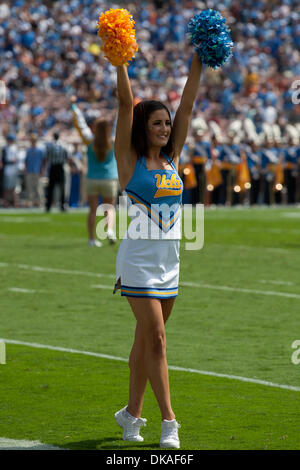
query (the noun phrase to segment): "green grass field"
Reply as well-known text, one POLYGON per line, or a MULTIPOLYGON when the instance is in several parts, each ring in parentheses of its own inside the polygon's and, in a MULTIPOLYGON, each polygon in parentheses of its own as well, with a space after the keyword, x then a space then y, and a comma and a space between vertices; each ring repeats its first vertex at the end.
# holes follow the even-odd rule
MULTIPOLYGON (((291 208, 221 209, 205 210, 205 244, 201 251, 186 251, 182 240, 181 257, 180 292, 167 325, 167 346, 172 404, 180 425, 181 450, 300 449, 299 429, 300 421, 300 366, 292 362, 293 342, 300 339, 299 315, 300 299, 300 209, 291 208), (236 376, 258 382, 238 380, 236 376)), ((6 365, 0 365, 0 438, 35 440, 68 449, 155 449, 159 449, 160 415, 151 387, 147 389, 143 413, 148 422, 142 432, 144 443, 130 443, 122 441, 122 432, 114 420, 114 412, 126 405, 128 394, 128 357, 133 339, 135 323, 126 299, 112 294, 118 245, 112 246, 105 241, 101 249, 88 247, 86 237, 86 214, 82 212, 56 213, 0 212, 0 338, 12 341, 6 343, 6 365), (33 347, 30 343, 67 349, 63 351, 33 347), (68 349, 96 354, 70 353, 68 349)))

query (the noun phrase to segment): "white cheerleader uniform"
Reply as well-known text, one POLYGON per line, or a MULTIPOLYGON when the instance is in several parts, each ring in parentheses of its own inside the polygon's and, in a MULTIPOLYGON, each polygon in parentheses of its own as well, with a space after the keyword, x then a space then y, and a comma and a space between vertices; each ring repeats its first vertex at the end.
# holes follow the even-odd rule
POLYGON ((120 288, 122 296, 159 298, 159 299, 176 297, 178 293, 179 267, 179 247, 181 235, 181 228, 180 223, 183 183, 172 160, 168 156, 164 156, 173 169, 162 169, 148 170, 145 157, 138 159, 133 175, 125 190, 130 202, 129 211, 131 222, 118 251, 116 263, 116 281, 114 293, 120 288))

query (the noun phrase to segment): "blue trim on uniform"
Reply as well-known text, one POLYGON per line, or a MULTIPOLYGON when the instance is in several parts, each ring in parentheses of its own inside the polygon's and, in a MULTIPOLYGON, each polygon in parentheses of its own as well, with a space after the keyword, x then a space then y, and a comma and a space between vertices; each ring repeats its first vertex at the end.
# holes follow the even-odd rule
POLYGON ((140 196, 133 191, 127 189, 126 191, 129 196, 132 203, 133 204, 139 204, 139 202, 134 201, 130 196, 130 195, 134 196, 139 199, 140 199, 141 203, 145 205, 148 210, 142 212, 146 213, 149 218, 159 226, 160 230, 164 231, 166 233, 173 228, 173 227, 177 220, 180 215, 180 205, 178 208, 177 212, 173 213, 173 217, 174 219, 170 226, 168 227, 163 226, 162 217, 160 214, 153 210, 153 212, 151 209, 151 204, 146 201, 140 196), (152 218, 152 213, 152 211, 155 215, 159 220, 158 224, 153 216, 152 218))
POLYGON ((139 287, 133 287, 121 285, 121 296, 137 297, 150 298, 158 298, 163 299, 176 297, 178 294, 178 287, 170 288, 161 288, 139 287))
POLYGON ((147 287, 137 287, 122 285, 121 283, 121 288, 126 288, 138 290, 147 290, 145 289, 152 290, 169 291, 175 290, 177 289, 178 291, 178 286, 169 288, 161 288, 155 287, 157 288, 147 287))
POLYGON ((121 291, 121 296, 139 298, 148 298, 163 299, 167 299, 174 298, 178 296, 178 293, 170 295, 161 296, 157 294, 133 294, 121 291))

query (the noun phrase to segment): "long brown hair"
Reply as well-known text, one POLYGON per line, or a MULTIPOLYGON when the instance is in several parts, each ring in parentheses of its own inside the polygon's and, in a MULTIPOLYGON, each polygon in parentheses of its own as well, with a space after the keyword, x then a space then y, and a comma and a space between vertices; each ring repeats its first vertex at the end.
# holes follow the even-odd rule
MULTIPOLYGON (((166 110, 168 114, 171 122, 171 118, 169 110, 162 102, 154 100, 145 100, 147 101, 142 101, 136 104, 133 111, 133 115, 132 136, 131 141, 134 148, 137 154, 138 158, 140 158, 143 156, 147 157, 148 151, 148 147, 147 124, 150 116, 152 112, 162 109, 166 110)), ((174 150, 173 145, 172 130, 171 134, 167 144, 161 150, 167 154, 170 158, 174 159, 174 150)))
POLYGON ((94 138, 93 149, 99 162, 103 162, 104 161, 108 151, 112 148, 110 133, 110 124, 107 120, 99 118, 95 121, 94 126, 94 138))

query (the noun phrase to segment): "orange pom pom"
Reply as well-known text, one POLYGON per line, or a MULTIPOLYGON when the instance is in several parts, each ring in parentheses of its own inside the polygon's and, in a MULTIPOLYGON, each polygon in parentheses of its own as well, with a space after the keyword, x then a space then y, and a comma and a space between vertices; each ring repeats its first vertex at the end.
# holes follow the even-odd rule
POLYGON ((128 65, 128 61, 131 60, 138 48, 135 37, 135 32, 134 25, 135 23, 130 14, 126 9, 110 9, 100 15, 97 26, 98 30, 98 35, 101 39, 102 42, 101 49, 106 57, 112 65, 116 66, 125 64, 128 65))

